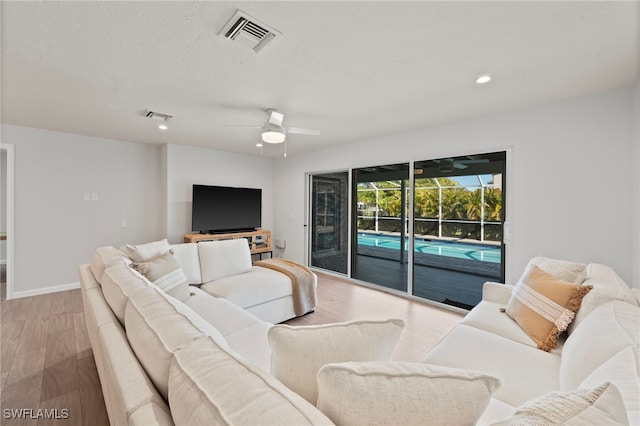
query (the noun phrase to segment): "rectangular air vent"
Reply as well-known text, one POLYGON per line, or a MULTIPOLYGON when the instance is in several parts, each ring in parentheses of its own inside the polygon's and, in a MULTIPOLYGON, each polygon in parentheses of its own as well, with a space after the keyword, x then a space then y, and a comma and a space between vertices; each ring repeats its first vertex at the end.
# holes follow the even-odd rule
POLYGON ((242 11, 238 10, 223 28, 219 34, 227 38, 241 43, 248 46, 258 53, 282 34, 271 27, 253 18, 242 11))

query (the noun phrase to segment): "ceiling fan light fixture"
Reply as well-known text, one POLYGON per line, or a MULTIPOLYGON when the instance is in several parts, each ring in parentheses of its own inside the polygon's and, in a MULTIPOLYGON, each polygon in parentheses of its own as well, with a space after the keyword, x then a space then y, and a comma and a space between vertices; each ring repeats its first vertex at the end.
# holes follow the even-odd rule
POLYGON ((261 135, 262 137, 262 141, 266 143, 275 144, 284 143, 286 136, 284 129, 280 126, 275 125, 268 122, 263 128, 261 135))
POLYGON ((491 75, 486 74, 484 75, 480 75, 480 76, 476 78, 475 82, 480 85, 486 84, 490 82, 492 79, 491 75))

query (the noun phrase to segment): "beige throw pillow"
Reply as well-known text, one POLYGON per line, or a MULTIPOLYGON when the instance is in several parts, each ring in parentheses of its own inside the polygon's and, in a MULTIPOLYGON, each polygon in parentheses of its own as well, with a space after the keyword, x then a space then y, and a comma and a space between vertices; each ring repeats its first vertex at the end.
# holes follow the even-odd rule
POLYGON ((183 302, 189 298, 190 292, 186 276, 171 252, 167 252, 146 262, 132 263, 131 266, 133 268, 155 284, 166 293, 183 302))
POLYGON ((509 418, 494 424, 492 426, 562 425, 567 426, 576 425, 628 425, 629 423, 624 403, 618 390, 613 384, 605 383, 596 388, 588 390, 580 389, 569 392, 551 392, 529 402, 518 408, 514 414, 509 418))
POLYGON ((506 309, 506 313, 519 324, 522 329, 535 341, 539 349, 549 351, 557 345, 558 335, 567 328, 575 316, 575 312, 579 309, 582 298, 588 293, 591 287, 578 285, 560 280, 536 266, 532 265, 527 272, 516 285, 513 290, 512 296, 506 309))
POLYGON ((324 365, 318 373, 318 408, 337 425, 346 426, 373 425, 383 426, 440 425, 474 425, 486 408, 493 393, 500 385, 499 379, 482 373, 421 363, 377 362, 350 362, 324 365))
POLYGON ((161 240, 137 245, 127 244, 121 247, 120 250, 127 254, 132 261, 137 262, 144 262, 170 251, 170 246, 166 238, 161 240))
POLYGON ((290 388, 310 402, 315 405, 317 400, 317 372, 322 366, 331 363, 354 361, 390 361, 404 324, 403 320, 391 319, 384 321, 354 321, 342 323, 311 326, 299 326, 275 325, 269 330, 268 337, 272 352, 272 374, 290 388))

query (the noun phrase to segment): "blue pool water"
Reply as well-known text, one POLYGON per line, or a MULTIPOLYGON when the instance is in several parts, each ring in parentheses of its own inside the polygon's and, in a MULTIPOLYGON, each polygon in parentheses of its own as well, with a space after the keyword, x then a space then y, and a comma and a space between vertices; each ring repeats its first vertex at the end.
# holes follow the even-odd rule
MULTIPOLYGON (((492 246, 477 244, 455 242, 426 240, 417 238, 415 240, 415 252, 472 260, 495 263, 500 263, 501 259, 501 250, 499 246, 492 246)), ((358 244, 362 245, 386 248, 400 250, 400 237, 398 236, 364 233, 358 234, 358 244)), ((408 248, 408 238, 405 238, 405 248, 408 248)))

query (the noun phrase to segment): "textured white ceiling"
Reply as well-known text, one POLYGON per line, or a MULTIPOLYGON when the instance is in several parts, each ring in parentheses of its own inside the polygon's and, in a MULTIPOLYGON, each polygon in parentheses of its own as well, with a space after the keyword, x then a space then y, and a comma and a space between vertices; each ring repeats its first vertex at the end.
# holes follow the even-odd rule
POLYGON ((6 123, 143 143, 173 143, 258 154, 259 129, 229 127, 224 124, 260 125, 266 120, 265 109, 275 107, 285 113, 285 125, 321 129, 321 136, 288 135, 286 148, 290 154, 391 133, 594 93, 630 85, 638 78, 640 1, 615 2, 288 2, 133 2, 28 2, 2 2, 2 122, 6 123), (216 35, 238 8, 280 31, 284 35, 260 54, 216 35), (159 132, 154 122, 142 116, 146 108, 174 115, 168 132, 159 132), (491 73, 495 80, 487 86, 477 86, 473 80, 481 73, 491 73))

